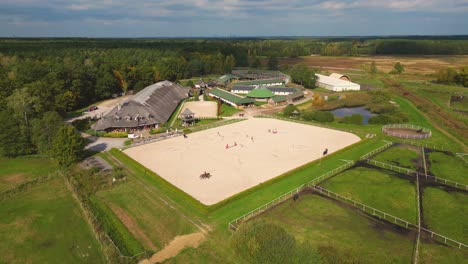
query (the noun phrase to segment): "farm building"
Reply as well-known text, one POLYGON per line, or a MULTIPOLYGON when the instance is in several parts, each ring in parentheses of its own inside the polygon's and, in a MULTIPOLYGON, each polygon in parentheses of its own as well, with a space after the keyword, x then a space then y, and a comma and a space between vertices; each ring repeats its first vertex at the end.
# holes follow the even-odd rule
POLYGON ((329 75, 331 76, 329 77, 340 79, 342 80, 351 82, 351 80, 349 76, 347 75, 345 75, 337 73, 333 73, 329 75))
POLYGON ((224 75, 220 77, 217 80, 216 79, 217 83, 226 85, 228 83, 232 82, 234 80, 238 80, 239 78, 238 76, 230 74, 225 74, 227 75, 224 75))
POLYGON ((316 82, 318 87, 321 87, 326 89, 329 90, 338 92, 341 91, 360 90, 360 85, 349 81, 346 81, 342 79, 324 75, 320 74, 316 74, 317 80, 316 82))
POLYGON ((238 76, 242 79, 251 80, 274 79, 281 79, 284 83, 288 83, 289 82, 291 78, 287 75, 279 71, 264 70, 252 69, 237 69, 232 71, 232 74, 238 76))
POLYGON ((231 90, 232 93, 241 94, 247 94, 253 90, 256 89, 266 88, 272 92, 276 95, 287 95, 296 92, 295 88, 280 86, 275 86, 265 87, 260 85, 256 86, 237 86, 232 87, 231 90))
POLYGON ((303 99, 305 96, 303 92, 304 91, 298 90, 294 93, 290 94, 286 96, 288 103, 293 103, 303 99))
POLYGON ((145 88, 122 103, 115 107, 105 115, 100 118, 92 127, 94 130, 103 131, 108 131, 117 130, 131 132, 137 129, 156 127, 160 124, 166 123, 182 99, 188 98, 189 89, 168 81, 162 81, 149 86, 145 88))
POLYGON ((263 80, 244 81, 240 81, 234 84, 234 86, 261 86, 259 85, 268 87, 271 86, 277 86, 284 85, 284 81, 280 79, 261 79, 263 80))
POLYGON ((276 95, 268 99, 268 104, 275 106, 285 104, 287 101, 288 100, 286 96, 280 95, 276 95))
POLYGON ((237 108, 240 108, 254 104, 255 101, 252 99, 243 97, 229 92, 224 90, 218 89, 212 89, 212 90, 208 92, 208 95, 214 98, 216 98, 228 104, 237 108))
POLYGON ((269 90, 265 88, 261 88, 257 89, 254 89, 247 94, 246 96, 249 98, 251 98, 261 100, 267 100, 275 96, 275 94, 269 90))

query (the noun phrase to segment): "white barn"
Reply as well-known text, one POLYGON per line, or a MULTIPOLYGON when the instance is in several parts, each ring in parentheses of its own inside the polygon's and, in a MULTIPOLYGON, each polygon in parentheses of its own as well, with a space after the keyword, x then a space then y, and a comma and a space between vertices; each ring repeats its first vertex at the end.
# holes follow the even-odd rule
POLYGON ((344 91, 359 91, 360 89, 360 85, 349 81, 346 81, 342 79, 324 75, 320 74, 316 74, 317 79, 316 83, 318 87, 321 87, 326 89, 329 90, 337 92, 344 91))

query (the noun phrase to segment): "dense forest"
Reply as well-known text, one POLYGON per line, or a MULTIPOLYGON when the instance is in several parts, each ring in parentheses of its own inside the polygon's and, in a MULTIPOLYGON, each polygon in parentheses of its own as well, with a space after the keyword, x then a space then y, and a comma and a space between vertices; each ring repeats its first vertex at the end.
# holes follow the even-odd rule
MULTIPOLYGON (((416 39, 401 38, 397 39, 351 38, 334 39, 328 38, 250 39, 51 39, 0 39, 0 123, 5 124, 1 138, 2 144, 7 140, 11 142, 19 142, 17 147, 8 150, 12 155, 38 152, 38 142, 34 142, 33 128, 34 120, 41 120, 45 113, 55 112, 63 117, 65 113, 130 90, 137 92, 148 85, 161 80, 177 81, 182 79, 209 74, 221 74, 230 72, 233 67, 273 67, 277 57, 295 57, 316 54, 335 56, 348 55, 346 56, 390 54, 468 54, 468 39, 461 37, 452 38, 416 39), (267 65, 261 65, 261 59, 269 58, 267 65), (18 131, 13 135, 6 132, 18 131)), ((297 76, 303 83, 308 83, 297 76)), ((40 127, 35 128, 40 132, 40 127)))

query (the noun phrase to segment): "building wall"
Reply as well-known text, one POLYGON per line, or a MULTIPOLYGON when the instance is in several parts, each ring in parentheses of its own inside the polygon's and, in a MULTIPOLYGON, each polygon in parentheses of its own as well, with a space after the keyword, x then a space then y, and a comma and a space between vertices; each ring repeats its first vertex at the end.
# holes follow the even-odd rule
POLYGON ((336 86, 320 82, 318 82, 318 87, 324 88, 329 90, 337 92, 344 91, 359 91, 360 89, 360 85, 339 86, 336 86))

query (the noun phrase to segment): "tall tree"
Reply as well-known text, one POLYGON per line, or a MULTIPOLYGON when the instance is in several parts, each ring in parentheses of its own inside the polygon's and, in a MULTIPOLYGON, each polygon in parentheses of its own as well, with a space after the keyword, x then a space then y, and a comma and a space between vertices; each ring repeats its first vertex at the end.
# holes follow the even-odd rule
POLYGON ((13 112, 9 111, 0 111, 0 155, 8 157, 14 157, 24 155, 32 154, 34 150, 31 145, 29 140, 25 134, 21 132, 21 126, 19 120, 13 117, 13 112))
POLYGON ((228 56, 227 55, 224 64, 224 73, 231 73, 233 68, 234 68, 236 64, 234 56, 232 54, 228 56))
POLYGON ((296 83, 300 83, 302 85, 307 88, 314 88, 316 80, 315 73, 313 70, 309 69, 307 65, 300 63, 301 64, 297 64, 291 69, 291 73, 292 81, 296 83))
POLYGON ((278 68, 278 59, 276 57, 272 56, 273 57, 269 57, 268 62, 268 69, 271 70, 277 70, 278 68))
POLYGON ((37 118, 32 121, 32 142, 36 145, 37 149, 40 154, 48 155, 52 155, 52 149, 54 140, 58 132, 63 125, 62 117, 56 112, 45 112, 42 118, 37 118))
POLYGON ((75 128, 69 125, 63 125, 58 131, 57 135, 54 139, 53 143, 52 156, 60 165, 64 166, 68 166, 82 158, 84 151, 85 141, 75 129, 75 128))

